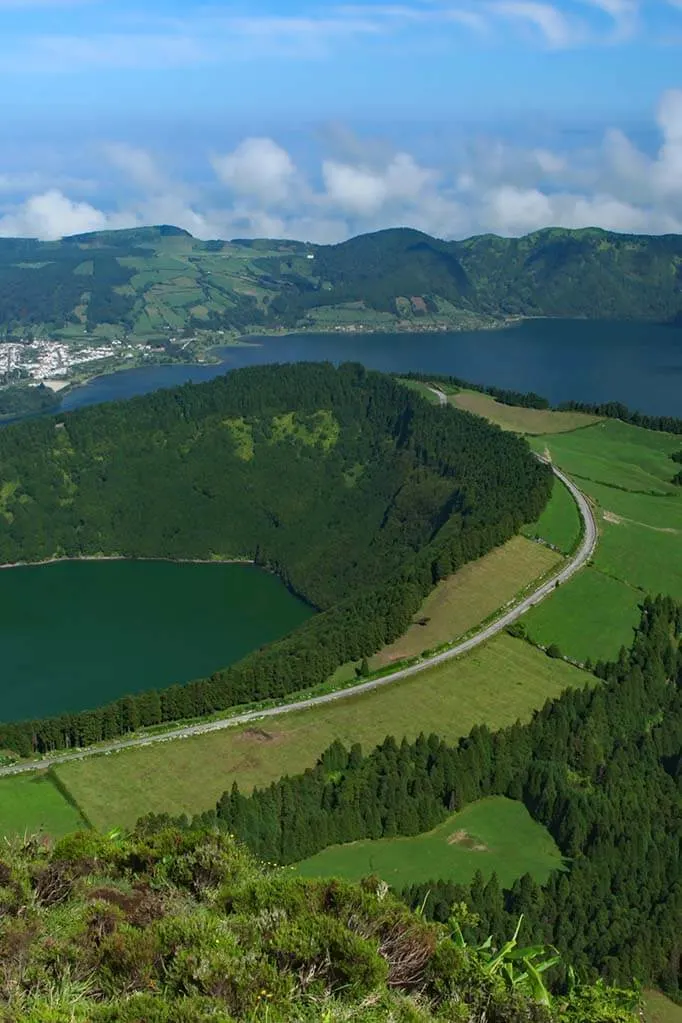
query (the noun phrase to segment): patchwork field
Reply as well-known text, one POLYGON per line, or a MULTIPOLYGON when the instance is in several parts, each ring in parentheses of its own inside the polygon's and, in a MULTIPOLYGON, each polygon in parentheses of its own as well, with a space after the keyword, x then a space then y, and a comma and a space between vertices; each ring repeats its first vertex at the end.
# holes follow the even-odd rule
POLYGON ((534 710, 570 686, 583 686, 592 677, 560 660, 552 660, 526 643, 504 634, 465 656, 398 683, 333 704, 266 719, 259 724, 73 762, 57 768, 59 778, 96 828, 131 825, 145 812, 191 813, 211 808, 236 778, 244 792, 307 768, 336 737, 346 743, 360 742, 368 750, 388 735, 415 737, 421 732, 435 732, 452 741, 469 732, 474 724, 485 721, 491 729, 529 718, 534 710))
POLYGON ((64 796, 47 773, 39 773, 0 779, 0 834, 5 835, 32 833, 40 831, 57 837, 87 826, 79 811, 64 796))
POLYGON ((397 660, 421 654, 425 650, 453 640, 463 635, 501 608, 536 580, 561 563, 561 556, 545 546, 518 536, 441 582, 426 599, 413 624, 404 635, 373 658, 370 663, 372 668, 383 666, 397 660))
POLYGON ((462 390, 449 398, 450 402, 457 407, 474 413, 485 418, 506 430, 522 434, 541 435, 567 432, 591 425, 600 421, 598 417, 576 412, 558 412, 550 410, 542 410, 504 405, 488 395, 479 392, 462 390))
POLYGON ((374 873, 396 888, 441 879, 463 884, 471 881, 477 869, 487 878, 495 871, 502 886, 509 887, 522 875, 529 873, 540 883, 544 883, 552 871, 563 867, 560 851, 548 831, 532 819, 523 804, 500 797, 491 797, 470 805, 430 832, 413 837, 364 841, 330 847, 296 866, 295 871, 303 877, 338 877, 357 880, 374 873))
POLYGON ((610 419, 574 433, 533 438, 532 445, 538 451, 547 451, 558 466, 573 475, 582 490, 592 499, 601 536, 592 565, 525 618, 530 637, 544 645, 555 641, 564 653, 579 660, 616 657, 620 646, 631 642, 631 628, 638 619, 637 605, 646 593, 666 593, 679 598, 682 594, 682 489, 670 483, 680 466, 670 456, 682 448, 681 437, 645 430, 610 419))

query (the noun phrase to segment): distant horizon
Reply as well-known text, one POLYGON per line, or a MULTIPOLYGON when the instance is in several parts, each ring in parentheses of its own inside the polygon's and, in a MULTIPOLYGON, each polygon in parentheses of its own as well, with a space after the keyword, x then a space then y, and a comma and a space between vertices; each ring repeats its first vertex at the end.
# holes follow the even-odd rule
POLYGON ((230 238, 217 237, 203 238, 194 235, 188 230, 177 225, 165 223, 149 224, 126 227, 97 229, 63 236, 57 239, 43 239, 27 236, 0 236, 0 245, 5 241, 28 241, 40 244, 48 244, 58 242, 70 242, 78 239, 111 234, 122 234, 146 231, 157 231, 170 230, 204 243, 219 242, 226 244, 251 244, 259 242, 305 245, 318 247, 326 245, 341 245, 366 236, 405 231, 420 234, 433 240, 448 243, 460 243, 484 237, 493 237, 505 240, 519 240, 543 233, 557 231, 573 234, 597 233, 619 235, 625 237, 655 238, 676 237, 682 236, 682 230, 663 234, 611 230, 594 225, 577 228, 564 228, 557 225, 549 225, 521 235, 505 235, 494 232, 482 232, 458 238, 447 238, 405 225, 390 226, 370 231, 362 231, 336 243, 320 243, 303 238, 287 237, 257 236, 251 238, 235 236, 230 238))
POLYGON ((12 101, 4 115, 0 168, 0 236, 51 239, 91 231, 165 223, 178 224, 198 238, 306 238, 317 244, 335 243, 398 223, 450 240, 489 234, 515 238, 551 225, 576 229, 593 225, 622 233, 682 234, 682 0, 360 0, 350 5, 337 0, 218 0, 206 5, 164 0, 145 6, 137 0, 0 0, 0 85, 12 101))

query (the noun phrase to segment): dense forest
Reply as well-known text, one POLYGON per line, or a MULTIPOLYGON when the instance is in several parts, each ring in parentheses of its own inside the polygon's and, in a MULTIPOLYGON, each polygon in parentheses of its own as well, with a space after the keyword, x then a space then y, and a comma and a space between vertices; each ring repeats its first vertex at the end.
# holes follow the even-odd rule
POLYGON ((337 245, 318 246, 283 240, 203 242, 174 227, 159 227, 82 235, 51 243, 19 238, 0 240, 0 328, 21 333, 39 324, 53 329, 79 323, 91 330, 99 324, 113 323, 123 331, 175 330, 274 328, 304 325, 332 306, 354 310, 357 323, 377 324, 370 314, 380 313, 400 319, 437 317, 445 323, 488 323, 516 316, 582 317, 677 323, 682 313, 682 237, 636 236, 591 229, 582 230, 546 229, 519 239, 488 235, 449 243, 410 229, 392 229, 358 237, 337 245))
POLYGON ((551 471, 531 456, 527 443, 457 409, 437 409, 392 379, 356 365, 298 364, 247 368, 214 380, 16 425, 0 432, 3 504, 0 513, 0 562, 10 563, 105 554, 129 557, 203 559, 249 558, 280 575, 287 585, 321 611, 289 636, 206 680, 124 698, 104 708, 45 720, 0 725, 0 746, 23 755, 109 739, 141 726, 200 716, 242 703, 274 698, 326 681, 340 664, 367 656, 403 633, 425 596, 438 580, 512 536, 524 522, 536 520, 551 490, 551 471))
POLYGON ((148 822, 129 835, 77 833, 52 844, 33 836, 5 845, 0 856, 0 1018, 9 1023, 341 1023, 453 1023, 588 1023, 637 1023, 635 992, 579 983, 553 998, 538 972, 555 961, 554 949, 523 947, 523 940, 480 949, 464 940, 456 918, 448 927, 426 921, 377 884, 354 885, 331 881, 301 881, 252 858, 241 844, 217 828, 188 831, 151 827, 148 822))
POLYGON ((682 886, 679 870, 682 781, 682 607, 668 598, 646 599, 632 648, 612 663, 599 663, 583 689, 569 690, 535 714, 529 725, 518 724, 494 733, 479 725, 455 749, 436 736, 420 736, 414 743, 389 737, 368 756, 357 745, 348 750, 337 742, 329 748, 314 768, 245 797, 235 781, 204 822, 219 823, 244 840, 257 855, 282 864, 297 862, 334 843, 420 833, 443 821, 447 815, 480 798, 496 794, 523 801, 533 817, 549 829, 566 859, 567 871, 554 873, 544 887, 526 875, 509 891, 502 891, 495 877, 485 883, 479 876, 468 889, 435 880, 404 893, 408 900, 437 919, 446 920, 454 903, 464 900, 481 918, 477 939, 490 932, 500 941, 523 912, 533 939, 553 943, 580 971, 598 972, 611 981, 655 983, 680 996, 682 886))
POLYGON ((58 394, 41 384, 37 386, 30 386, 13 384, 8 386, 0 388, 0 418, 30 415, 54 411, 59 404, 60 400, 58 394))

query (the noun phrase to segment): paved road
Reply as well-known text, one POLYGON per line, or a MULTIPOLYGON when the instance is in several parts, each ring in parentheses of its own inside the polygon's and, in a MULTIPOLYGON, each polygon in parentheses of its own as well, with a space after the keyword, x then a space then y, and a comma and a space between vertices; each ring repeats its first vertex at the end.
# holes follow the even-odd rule
MULTIPOLYGON (((42 769, 91 756, 209 733, 283 714, 306 709, 372 691, 409 677, 468 652, 502 631, 516 621, 532 607, 548 597, 558 584, 563 584, 584 566, 592 556, 597 542, 597 527, 591 508, 586 498, 573 482, 552 464, 553 473, 569 490, 576 502, 583 521, 584 533, 580 548, 572 559, 555 575, 510 610, 470 638, 445 651, 419 663, 374 680, 335 692, 264 710, 251 711, 220 720, 182 727, 158 735, 126 739, 93 748, 48 756, 43 759, 0 768, 0 776, 24 773, 42 769)), ((439 395, 442 404, 447 404, 447 395, 433 387, 433 391, 439 395)))

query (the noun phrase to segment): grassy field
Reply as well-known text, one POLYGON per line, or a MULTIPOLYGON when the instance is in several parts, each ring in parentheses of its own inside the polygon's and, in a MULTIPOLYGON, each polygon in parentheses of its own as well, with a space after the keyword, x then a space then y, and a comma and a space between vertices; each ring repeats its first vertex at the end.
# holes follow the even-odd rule
POLYGON ((563 867, 561 855, 553 839, 543 826, 533 821, 523 804, 500 797, 491 797, 470 805, 430 832, 413 837, 358 842, 331 847, 297 865, 296 872, 305 877, 341 877, 356 881, 373 873, 399 889, 409 884, 444 879, 463 884, 470 882, 478 869, 487 878, 495 871, 502 886, 509 887, 522 875, 529 872, 539 883, 544 883, 552 871, 563 867))
POLYGON ((570 554, 574 549, 580 536, 581 522, 579 513, 575 501, 566 487, 555 477, 551 498, 544 512, 536 523, 525 526, 522 531, 525 537, 538 537, 553 545, 565 554, 570 554))
POLYGON ((609 577, 593 568, 587 568, 524 617, 525 626, 532 640, 545 646, 556 643, 563 653, 579 661, 616 658, 622 645, 628 647, 632 644, 633 629, 640 620, 639 604, 645 595, 624 583, 609 577))
POLYGON ((532 445, 536 450, 549 452, 554 462, 573 476, 593 503, 601 535, 592 566, 525 618, 530 637, 544 644, 556 642, 565 653, 579 660, 615 657, 621 645, 631 643, 631 627, 638 619, 637 605, 646 592, 682 596, 682 489, 670 483, 679 466, 669 457, 682 447, 681 437, 650 431, 610 420, 573 433, 533 438, 532 445))
POLYGON ((87 826, 79 811, 66 799, 47 773, 39 773, 0 779, 0 833, 5 836, 42 831, 57 837, 87 826))
POLYGON ((646 430, 614 420, 605 420, 587 429, 565 434, 533 438, 531 444, 538 451, 548 450, 553 459, 561 468, 585 483, 584 489, 589 493, 589 483, 598 483, 639 493, 680 495, 680 489, 673 486, 670 481, 678 469, 670 456, 682 447, 682 439, 677 436, 646 430))
POLYGON ((664 593, 679 599, 682 595, 682 532, 667 532, 632 523, 622 522, 618 524, 607 523, 604 527, 595 559, 595 566, 606 574, 626 582, 651 594, 664 593))
POLYGON ((644 1018, 647 1023, 682 1023, 682 1006, 673 1002, 660 992, 648 990, 644 992, 644 1018))
POLYGON ((463 635, 514 598, 519 592, 560 563, 562 557, 545 546, 518 536, 441 582, 426 599, 415 620, 426 624, 413 624, 404 635, 373 658, 370 663, 373 668, 416 655, 463 635))
POLYGON ((501 404, 488 395, 473 391, 462 390, 449 398, 450 402, 457 407, 481 416, 505 430, 528 435, 540 435, 560 433, 576 430, 598 422, 598 417, 576 412, 559 412, 548 410, 529 409, 501 404))
POLYGON ((348 744, 359 741, 368 750, 389 735, 415 737, 421 732, 435 732, 452 741, 469 732, 473 725, 485 721, 491 729, 528 719, 534 710, 569 686, 583 685, 590 677, 562 661, 550 659, 526 643, 503 634, 469 654, 401 682, 336 703, 266 719, 261 723, 66 764, 57 768, 60 779, 97 828, 132 824, 144 812, 194 812, 210 808, 236 778, 244 791, 306 769, 336 737, 348 744))

